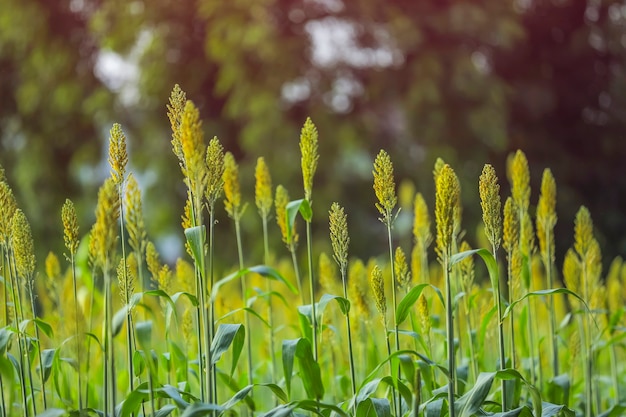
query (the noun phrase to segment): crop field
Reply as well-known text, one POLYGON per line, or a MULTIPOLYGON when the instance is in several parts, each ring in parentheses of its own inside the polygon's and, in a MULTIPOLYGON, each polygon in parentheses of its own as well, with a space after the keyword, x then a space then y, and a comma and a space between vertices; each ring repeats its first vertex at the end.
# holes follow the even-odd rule
POLYGON ((531 191, 528 161, 521 150, 510 156, 501 178, 508 178, 512 196, 501 195, 499 174, 488 164, 474 183, 462 184, 479 190, 484 225, 475 239, 485 247, 471 248, 462 224, 461 182, 452 167, 439 158, 433 169, 436 192, 432 208, 420 192, 410 194, 412 226, 412 247, 401 247, 393 233, 400 206, 391 155, 381 149, 372 165, 372 194, 378 203, 360 209, 378 214, 382 245, 373 259, 358 259, 350 254, 350 230, 371 225, 352 224, 340 200, 327 207, 315 206, 315 174, 319 164, 317 128, 308 118, 299 133, 303 189, 285 190, 260 155, 256 163, 254 195, 242 195, 238 163, 216 138, 205 140, 198 109, 176 85, 166 109, 172 129, 172 148, 180 167, 171 167, 188 191, 179 234, 185 243, 184 254, 174 263, 164 263, 144 224, 141 189, 128 167, 127 141, 120 124, 110 130, 109 155, 110 175, 103 183, 94 202, 95 222, 89 231, 79 229, 75 204, 69 200, 49 217, 64 237, 65 248, 36 261, 33 248, 47 245, 33 240, 28 220, 11 188, 12 180, 0 169, 0 416, 212 416, 229 415, 278 417, 303 415, 376 417, 403 416, 619 416, 626 413, 626 263, 617 257, 605 271, 590 211, 582 205, 574 219, 556 219, 557 184, 550 170, 544 169, 540 189, 531 191), (224 248, 215 229, 216 215, 226 210, 239 261, 224 272, 216 266, 224 248), (241 219, 257 215, 259 243, 242 240, 241 219), (563 260, 555 258, 555 240, 572 242, 563 260), (313 239, 329 239, 332 253, 315 253, 313 239), (556 222, 572 222, 571 235, 554 236, 556 222), (256 263, 246 252, 254 244, 265 248, 256 263), (281 240, 270 240, 270 227, 280 231, 281 240), (312 228, 313 219, 324 219, 325 229, 312 228))

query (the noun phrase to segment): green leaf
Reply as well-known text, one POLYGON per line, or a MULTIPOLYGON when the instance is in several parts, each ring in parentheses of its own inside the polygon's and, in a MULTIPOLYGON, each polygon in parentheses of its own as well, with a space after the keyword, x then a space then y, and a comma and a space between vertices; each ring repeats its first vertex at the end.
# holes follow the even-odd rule
POLYGON ((152 325, 152 321, 140 321, 135 324, 135 331, 137 338, 138 343, 140 347, 146 351, 148 351, 151 344, 152 325))
POLYGON ((0 329, 0 356, 4 355, 6 351, 11 338, 15 333, 7 327, 4 327, 0 329))
POLYGON ((259 265, 243 269, 235 272, 223 278, 215 283, 211 291, 211 297, 213 301, 216 301, 219 290, 222 286, 247 274, 251 272, 256 273, 262 276, 270 279, 274 279, 283 283, 295 294, 298 294, 297 289, 279 273, 274 269, 268 266, 262 265, 259 265))
POLYGON ((248 395, 251 391, 253 387, 253 385, 248 385, 239 391, 225 403, 221 405, 225 411, 231 408, 243 399, 248 396, 248 395))
POLYGON ((487 267, 492 287, 495 291, 499 293, 499 271, 497 263, 495 259, 491 253, 486 249, 482 248, 480 249, 475 249, 458 253, 452 256, 450 261, 451 265, 453 265, 472 255, 477 254, 482 258, 487 267))
POLYGON ((197 226, 185 229, 184 233, 185 235, 193 256, 195 264, 198 267, 203 277, 205 272, 205 259, 204 254, 206 238, 206 229, 204 225, 200 226, 197 226))
POLYGON ((542 402, 542 410, 541 417, 552 417, 556 416, 567 417, 575 417, 575 413, 564 405, 559 405, 546 402, 542 402))
POLYGON ((230 374, 231 376, 233 374, 235 369, 243 347, 245 339, 245 329, 243 325, 239 324, 221 324, 217 330, 211 345, 211 365, 215 365, 221 357, 229 348, 232 343, 233 345, 232 362, 230 374))
POLYGON ((44 349, 42 352, 42 359, 44 374, 44 382, 47 381, 50 375, 53 364, 54 357, 57 349, 44 349))
POLYGON ((154 417, 165 417, 172 413, 172 412, 178 408, 175 405, 171 404, 167 404, 158 410, 154 415, 154 417))
POLYGON ((285 375, 285 384, 287 389, 287 393, 290 394, 294 358, 298 359, 301 380, 309 398, 323 398, 324 391, 319 364, 313 358, 311 343, 308 339, 304 338, 290 340, 284 340, 282 345, 283 367, 285 375))
POLYGON ((333 300, 337 301, 341 311, 344 315, 348 315, 350 308, 350 302, 345 298, 336 295, 324 294, 316 305, 316 314, 318 317, 318 322, 321 317, 328 303, 333 300))
POLYGON ((210 404, 198 402, 191 405, 187 408, 185 410, 181 417, 197 417, 204 416, 212 414, 217 411, 219 414, 225 410, 220 406, 215 404, 210 404))
POLYGON ((121 330, 127 318, 130 311, 128 305, 123 305, 115 314, 112 320, 112 333, 113 337, 117 336, 121 330))
POLYGON ((295 220, 298 213, 300 213, 303 219, 307 222, 311 222, 313 214, 312 209, 309 203, 306 199, 302 199, 298 200, 295 200, 288 203, 286 208, 287 216, 287 232, 288 244, 291 244, 291 239, 293 235, 293 229, 295 224, 295 220))
POLYGON ((36 415, 39 417, 59 417, 68 415, 68 413, 66 410, 55 408, 50 408, 36 415))
POLYGON ((385 398, 368 398, 363 401, 359 402, 356 413, 357 417, 391 417, 391 412, 389 400, 385 398))
POLYGON ((277 398, 284 402, 288 402, 288 397, 287 395, 278 385, 270 383, 265 383, 263 384, 255 384, 256 386, 265 387, 269 388, 274 394, 277 398))
POLYGON ((19 326, 20 332, 25 332, 26 328, 30 323, 34 323, 39 329, 41 331, 49 338, 53 338, 53 330, 51 325, 42 320, 38 318, 34 318, 32 319, 27 319, 20 322, 19 326))
POLYGON ((433 288, 438 296, 443 306, 444 304, 443 296, 438 288, 429 284, 420 284, 412 288, 404 297, 400 302, 397 307, 396 312, 397 324, 399 325, 403 323, 409 315, 412 308, 415 303, 419 298, 424 289, 429 286, 433 288))
POLYGON ((484 372, 479 374, 473 387, 464 395, 455 401, 455 407, 459 416, 460 417, 470 417, 478 412, 478 411, 487 397, 491 388, 495 376, 495 372, 487 373, 484 372))
POLYGON ((502 319, 504 320, 510 313, 515 306, 529 297, 542 296, 557 294, 566 294, 571 295, 580 300, 587 310, 588 311, 590 310, 584 300, 577 294, 569 289, 563 288, 559 288, 555 289, 548 289, 535 291, 527 293, 519 299, 509 304, 505 310, 502 319))
POLYGON ((133 353, 132 361, 133 365, 134 375, 136 377, 140 377, 143 373, 145 369, 146 365, 145 358, 145 354, 143 350, 135 350, 133 353))

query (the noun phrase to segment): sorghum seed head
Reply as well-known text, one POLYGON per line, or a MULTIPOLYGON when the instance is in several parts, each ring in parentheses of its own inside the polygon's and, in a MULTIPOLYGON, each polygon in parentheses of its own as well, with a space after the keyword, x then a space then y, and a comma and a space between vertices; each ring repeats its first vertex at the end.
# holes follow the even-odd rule
POLYGON ((390 224, 393 220, 392 213, 396 205, 397 201, 395 186, 393 166, 390 157, 386 151, 380 150, 375 160, 373 173, 374 181, 373 186, 378 202, 376 206, 382 216, 381 220, 386 224, 390 224))
POLYGON ((502 235, 502 222, 501 201, 499 192, 500 188, 494 167, 486 163, 483 169, 479 182, 479 193, 481 201, 483 220, 485 227, 485 232, 490 243, 497 250, 500 246, 502 235))
POLYGON ((300 139, 301 161, 301 165, 305 195, 306 200, 311 201, 313 184, 313 180, 317 167, 319 157, 318 152, 318 133, 316 127, 310 118, 307 118, 302 128, 300 139))

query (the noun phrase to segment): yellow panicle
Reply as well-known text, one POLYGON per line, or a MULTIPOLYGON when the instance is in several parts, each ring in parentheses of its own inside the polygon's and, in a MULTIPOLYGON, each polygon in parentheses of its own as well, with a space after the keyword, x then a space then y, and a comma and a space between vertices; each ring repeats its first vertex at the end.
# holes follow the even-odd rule
POLYGON ((17 204, 11 188, 5 181, 0 181, 0 244, 7 245, 10 237, 11 221, 17 209, 17 204))
POLYGON ((170 96, 168 105, 166 105, 168 118, 170 122, 172 133, 172 140, 173 152, 178 158, 180 163, 184 162, 181 139, 180 127, 185 104, 187 100, 185 92, 181 89, 179 85, 175 84, 170 96))
POLYGON ((580 259, 585 259, 591 244, 594 239, 593 234, 593 223, 589 211, 585 206, 581 206, 578 211, 575 218, 574 243, 574 248, 580 259))
MULTIPOLYGON (((205 186, 206 167, 205 162, 205 152, 202 126, 198 110, 192 102, 188 100, 185 104, 180 125, 180 138, 184 162, 181 167, 186 179, 188 186, 195 198, 199 198, 202 196, 205 186)), ((198 210, 201 208, 194 206, 194 210, 198 210)), ((195 212, 194 216, 199 216, 195 212)))
POLYGON ((483 169, 479 181, 479 193, 481 201, 483 220, 485 227, 485 233, 495 252, 500 247, 502 236, 502 214, 501 209, 500 188, 494 167, 486 163, 483 169))
POLYGON ((61 216, 64 229, 64 243, 69 252, 69 256, 73 257, 78 249, 79 241, 79 229, 77 216, 73 202, 67 198, 62 208, 61 216))
POLYGON ((255 169, 255 202, 260 215, 262 218, 267 219, 271 211, 273 202, 272 183, 271 176, 267 165, 263 157, 258 157, 255 169))
POLYGON ((290 200, 288 192, 282 185, 278 185, 275 194, 275 200, 276 220, 281 232, 282 240, 287 246, 289 248, 296 245, 298 241, 298 235, 295 229, 295 223, 294 227, 291 231, 291 237, 288 233, 287 222, 288 221, 286 208, 290 200))
POLYGON ((557 222, 556 207, 556 183, 550 169, 547 168, 543 171, 540 195, 537 207, 536 218, 536 228, 540 251, 550 262, 554 262, 554 251, 555 249, 553 229, 557 222))
POLYGON ((367 271, 365 266, 361 260, 357 259, 351 263, 349 270, 348 281, 348 294, 351 304, 350 313, 357 323, 366 321, 370 319, 369 301, 367 294, 367 271))
POLYGON ((431 222, 430 217, 426 203, 422 194, 418 192, 415 196, 414 203, 414 212, 413 235, 415 242, 420 244, 425 249, 429 246, 432 240, 431 227, 431 222))
POLYGON ((443 166, 437 179, 436 190, 435 215, 437 233, 436 237, 437 245, 437 252, 440 260, 449 259, 451 252, 454 236, 453 234, 455 225, 455 209, 458 203, 460 192, 460 185, 454 171, 448 164, 443 166))
POLYGON ((108 161, 111 167, 111 175, 114 180, 116 185, 121 185, 125 179, 126 167, 128 160, 126 141, 126 138, 120 124, 115 123, 110 131, 109 150, 108 161))
POLYGON ((205 197, 207 201, 209 210, 213 210, 215 203, 220 197, 222 193, 224 185, 224 181, 223 177, 224 171, 224 149, 216 136, 210 142, 207 148, 206 155, 207 179, 207 185, 205 193, 205 197))
POLYGON ((347 217, 343 208, 338 203, 334 202, 331 206, 331 210, 329 212, 329 225, 331 242, 335 260, 342 270, 348 267, 348 249, 350 240, 348 232, 347 217))
POLYGON ((386 323, 386 315, 387 309, 386 298, 384 288, 384 284, 383 275, 381 269, 376 265, 371 273, 370 282, 373 293, 376 306, 381 316, 382 321, 386 323))
POLYGON ((509 254, 517 247, 519 247, 519 233, 520 229, 518 209, 512 197, 508 197, 505 203, 503 219, 503 246, 506 252, 509 254))
POLYGON ((509 172, 510 170, 511 189, 512 195, 515 202, 519 209, 525 212, 528 210, 531 190, 530 189, 530 175, 527 158, 521 150, 518 150, 510 161, 509 172))
POLYGON ((312 197, 313 180, 317 167, 319 157, 318 152, 318 134, 317 129, 310 118, 307 118, 302 128, 300 139, 301 161, 301 167, 303 178, 303 182, 305 194, 305 199, 310 202, 312 197))
POLYGON ((394 254, 394 262, 395 274, 398 286, 407 290, 411 281, 411 272, 409 268, 405 254, 401 247, 397 247, 394 254))
POLYGON ((161 264, 159 259, 159 255, 154 244, 149 240, 146 247, 146 262, 148 270, 152 276, 152 280, 158 283, 158 278, 159 272, 161 268, 161 264))
POLYGON ((132 174, 129 174, 125 195, 126 204, 125 205, 125 215, 126 229, 128 233, 129 242, 132 249, 138 253, 142 254, 145 249, 147 235, 143 215, 141 193, 137 182, 132 174))
POLYGON ((376 206, 382 216, 381 221, 389 226, 393 220, 393 211, 396 205, 397 201, 395 186, 393 166, 390 157, 386 151, 380 150, 375 160, 373 173, 374 181, 373 186, 378 202, 376 206))
POLYGON ((226 152, 224 159, 224 170, 223 175, 225 200, 224 202, 226 211, 231 219, 238 220, 243 212, 241 202, 241 196, 239 178, 239 171, 238 166, 232 153, 226 152))
POLYGON ((17 209, 12 219, 11 228, 11 240, 15 261, 15 265, 19 276, 29 282, 34 278, 33 276, 35 269, 35 262, 34 247, 30 225, 25 215, 21 209, 17 209))
POLYGON ((98 193, 98 201, 96 209, 96 221, 92 233, 94 255, 96 265, 103 267, 106 259, 108 259, 116 245, 117 237, 117 222, 119 215, 119 203, 120 205, 118 190, 114 179, 110 177, 104 183, 101 187, 98 193))
POLYGON ((331 260, 325 252, 321 252, 319 258, 319 281, 321 286, 327 294, 341 294, 340 288, 338 285, 338 276, 335 264, 331 260))
POLYGON ((563 276, 566 287, 572 291, 577 293, 581 290, 580 285, 580 280, 581 268, 580 263, 575 253, 572 249, 568 249, 565 256, 563 264, 563 276))
POLYGON ((118 285, 121 299, 124 305, 129 305, 135 290, 135 284, 137 280, 137 259, 132 252, 125 260, 121 259, 118 265, 117 270, 118 285))
POLYGON ((428 306, 428 301, 423 293, 418 297, 417 308, 418 316, 420 320, 422 334, 426 335, 426 338, 429 339, 430 337, 431 326, 432 326, 430 318, 430 314, 428 306))
MULTIPOLYGON (((474 259, 472 256, 468 256, 460 262, 460 266, 461 280, 463 290, 465 291, 467 296, 471 295, 471 290, 474 282, 475 274, 475 268, 474 259)), ((463 241, 460 246, 459 251, 463 252, 471 250, 471 246, 465 241, 463 241)))

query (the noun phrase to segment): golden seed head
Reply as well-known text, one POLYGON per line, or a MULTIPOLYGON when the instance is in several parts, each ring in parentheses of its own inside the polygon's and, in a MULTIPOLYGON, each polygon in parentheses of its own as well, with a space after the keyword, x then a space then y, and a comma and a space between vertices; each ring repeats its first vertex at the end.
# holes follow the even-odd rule
MULTIPOLYGON (((190 195, 186 200, 182 215, 181 216, 181 225, 184 230, 193 227, 192 212, 192 205, 190 195)), ((193 254, 191 248, 191 247, 185 239, 185 248, 187 253, 193 258, 193 254)))
MULTIPOLYGON (((475 265, 473 256, 468 256, 460 262, 460 267, 461 281, 463 289, 466 293, 466 296, 469 296, 474 282, 475 274, 475 265)), ((460 246, 459 251, 463 252, 471 250, 471 246, 465 241, 463 241, 460 246)))
POLYGON ((158 282, 158 278, 159 272, 161 268, 161 264, 159 259, 159 255, 154 244, 149 240, 146 246, 146 262, 148 270, 152 276, 152 281, 158 282))
POLYGON ((401 247, 398 246, 395 251, 394 256, 394 266, 397 283, 399 287, 407 289, 411 281, 411 272, 409 268, 405 254, 401 247))
POLYGON ((298 235, 295 229, 295 223, 293 228, 291 231, 292 235, 288 236, 287 220, 288 222, 286 209, 290 199, 287 190, 282 185, 278 185, 276 189, 275 198, 276 220, 281 232, 282 240, 289 247, 295 247, 298 241, 298 235))
POLYGON ((513 250, 515 248, 519 246, 519 234, 520 232, 519 215, 517 207, 512 197, 508 197, 504 205, 503 224, 503 246, 506 252, 510 254, 513 250))
POLYGON ((430 338, 430 333, 432 324, 431 323, 429 310, 428 305, 428 300, 422 292, 418 299, 417 308, 418 316, 420 320, 422 334, 426 335, 427 338, 430 338))
POLYGON ((374 296, 376 306, 382 318, 383 322, 386 322, 386 314, 387 310, 386 299, 384 289, 384 284, 383 275, 381 269, 376 265, 373 269, 371 273, 370 282, 371 286, 374 296))
POLYGON ((554 242, 554 235, 553 230, 557 220, 556 209, 556 183, 550 169, 546 168, 543 172, 542 178, 540 195, 537 207, 536 218, 536 226, 540 252, 549 258, 547 259, 553 260, 555 247, 554 242))
POLYGON ((7 244, 10 237, 11 221, 17 209, 17 203, 11 188, 5 181, 0 181, 0 244, 7 244))
POLYGON ((110 131, 109 148, 109 152, 108 161, 111 167, 111 176, 114 178, 115 182, 118 186, 123 183, 125 176, 128 159, 126 143, 126 138, 120 124, 115 123, 110 131))
POLYGON ((179 284, 181 291, 196 295, 195 294, 196 291, 195 286, 195 280, 194 267, 188 262, 187 262, 181 258, 178 258, 176 264, 176 270, 175 272, 176 280, 179 284))
POLYGON ((522 255, 530 256, 535 250, 535 234, 533 228, 533 224, 530 216, 526 213, 523 218, 521 227, 520 236, 520 248, 522 255))
POLYGON ((141 197, 141 192, 137 182, 131 173, 128 178, 125 196, 126 203, 124 207, 125 209, 125 220, 129 241, 131 248, 138 253, 144 253, 147 235, 144 222, 141 197))
POLYGON ((530 173, 527 159, 524 153, 520 150, 518 150, 510 161, 509 172, 510 170, 511 190, 514 201, 520 210, 524 211, 528 211, 531 190, 530 189, 530 173))
POLYGON ((392 213, 396 205, 397 201, 395 186, 393 166, 389 155, 384 150, 380 150, 375 160, 373 173, 374 181, 373 187, 378 201, 376 207, 382 215, 381 221, 389 225, 393 220, 392 213))
POLYGON ((563 264, 563 277, 566 287, 572 291, 577 292, 580 290, 580 280, 581 268, 580 263, 576 254, 572 249, 568 249, 565 256, 563 264))
POLYGON ((612 262, 608 272, 606 281, 608 298, 607 300, 609 309, 609 315, 611 315, 618 311, 623 306, 622 291, 621 272, 623 265, 623 261, 621 257, 617 256, 612 262))
POLYGON ((479 192, 483 216, 483 220, 485 227, 485 233, 489 241, 496 251, 500 246, 502 237, 502 222, 501 201, 499 192, 500 188, 495 170, 492 165, 486 164, 483 169, 479 181, 479 192))
POLYGON ((73 202, 67 198, 62 208, 61 216, 64 229, 64 243, 69 252, 71 257, 76 253, 79 245, 79 229, 77 215, 73 202))
POLYGON ((184 339, 187 343, 191 343, 191 342, 195 336, 195 330, 194 332, 192 313, 190 308, 186 308, 183 313, 181 326, 182 334, 184 339))
POLYGON ((589 211, 585 206, 581 206, 576 215, 575 220, 574 241, 575 239, 574 248, 581 259, 585 259, 592 240, 594 240, 593 231, 593 223, 589 211))
POLYGON ((451 253, 454 236, 455 220, 455 212, 460 196, 460 186, 454 170, 447 164, 442 168, 440 173, 437 178, 436 190, 435 215, 437 234, 436 240, 437 242, 437 252, 441 261, 449 259, 451 253))
POLYGON ((0 182, 5 182, 6 180, 5 171, 1 164, 0 165, 0 182))
POLYGON ((17 272, 20 277, 25 279, 30 282, 32 280, 35 269, 35 262, 34 247, 30 225, 25 215, 21 209, 17 209, 12 219, 11 226, 11 239, 17 272))
POLYGON ((413 234, 415 242, 419 243, 425 249, 429 246, 432 241, 431 226, 431 222, 430 217, 426 203, 422 194, 418 192, 415 196, 414 203, 414 213, 413 234))
POLYGON ((231 218, 237 220, 239 219, 242 213, 241 201, 241 197, 238 166, 232 153, 227 152, 224 158, 224 170, 223 174, 224 186, 224 193, 226 198, 224 202, 226 211, 231 218))
POLYGON ((342 270, 346 270, 348 263, 348 249, 350 240, 348 232, 347 220, 347 216, 343 208, 338 203, 334 202, 331 206, 331 210, 329 212, 329 225, 331 242, 335 260, 342 270))
POLYGON ((186 101, 186 95, 179 85, 175 84, 170 96, 168 105, 166 105, 168 118, 170 122, 172 131, 172 141, 173 151, 182 164, 184 162, 184 158, 182 148, 180 128, 183 112, 186 101))
POLYGON ((121 298, 124 305, 128 305, 130 302, 134 293, 136 280, 137 280, 137 261, 133 252, 125 260, 121 259, 118 265, 117 270, 118 285, 121 298))
POLYGON ((273 200, 272 183, 269 169, 263 157, 258 157, 255 169, 255 202, 261 217, 267 219, 272 208, 273 200))
POLYGON ((435 162, 434 168, 433 170, 433 174, 435 185, 437 184, 437 181, 442 169, 443 169, 444 165, 446 165, 445 161, 442 158, 438 157, 435 162))
POLYGON ((325 252, 321 252, 319 258, 319 281, 321 286, 327 294, 340 294, 337 277, 337 272, 336 267, 329 257, 325 252))
POLYGON ((424 262, 423 253, 424 251, 420 245, 417 243, 412 247, 411 258, 411 266, 412 278, 416 279, 419 282, 428 282, 428 277, 423 276, 425 269, 422 264, 424 262))
POLYGON ((60 277, 61 273, 61 269, 59 260, 57 256, 53 252, 49 252, 45 260, 45 267, 46 275, 49 281, 52 282, 56 281, 60 277))
POLYGON ((509 295, 510 299, 516 299, 520 292, 522 280, 522 268, 523 260, 522 253, 519 248, 520 247, 515 247, 511 253, 507 254, 510 266, 509 287, 510 293, 509 295))
MULTIPOLYGON (((197 199, 200 197, 204 192, 206 174, 205 153, 202 125, 198 110, 192 102, 188 100, 185 104, 181 120, 180 129, 180 137, 184 162, 181 167, 189 188, 197 199)), ((198 206, 194 209, 200 209, 198 206)))
POLYGON ((581 341, 580 335, 577 329, 574 329, 570 335, 568 343, 569 363, 571 369, 575 370, 577 367, 575 364, 578 359, 580 355, 581 341))
POLYGON ((365 321, 369 319, 369 301, 367 291, 367 271, 363 263, 359 258, 350 264, 348 280, 348 295, 351 305, 350 313, 357 321, 365 321))
POLYGON ((214 204, 221 195, 224 187, 224 181, 223 177, 224 171, 224 149, 216 136, 210 142, 207 148, 206 155, 207 179, 207 184, 205 196, 209 206, 209 210, 213 210, 214 204))
POLYGON ((164 264, 160 269, 157 276, 157 280, 159 288, 169 295, 171 291, 172 272, 167 264, 164 264))
POLYGON ((580 260, 585 263, 587 273, 584 277, 587 279, 588 287, 593 288, 600 284, 602 268, 601 257, 601 252, 600 247, 598 241, 594 238, 592 238, 589 244, 589 248, 588 249, 585 257, 580 260))
POLYGON ((301 161, 301 165, 305 195, 305 200, 311 201, 313 184, 313 180, 317 167, 319 157, 318 152, 318 132, 316 127, 310 118, 307 118, 302 128, 300 138, 301 161))
POLYGON ((96 221, 94 225, 92 239, 95 239, 93 245, 95 260, 98 265, 103 266, 105 261, 115 247, 117 236, 117 221, 119 217, 119 199, 118 188, 114 179, 109 177, 100 188, 98 194, 98 201, 96 209, 96 221))

